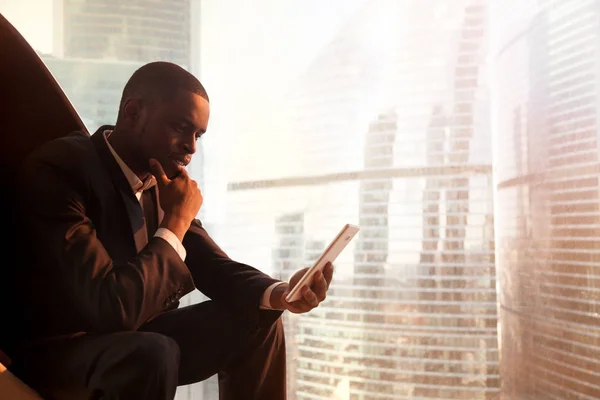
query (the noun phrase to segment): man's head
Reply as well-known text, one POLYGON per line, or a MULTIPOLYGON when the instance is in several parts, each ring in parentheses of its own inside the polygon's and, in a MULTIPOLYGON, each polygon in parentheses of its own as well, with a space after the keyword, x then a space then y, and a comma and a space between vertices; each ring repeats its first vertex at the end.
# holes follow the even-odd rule
POLYGON ((136 70, 125 86, 119 108, 117 121, 111 142, 115 141, 118 152, 134 172, 140 176, 149 173, 148 159, 155 158, 160 162, 168 176, 176 175, 177 164, 187 165, 196 150, 196 141, 206 131, 209 117, 209 105, 208 96, 202 84, 190 73, 177 65, 166 62, 152 62, 136 70))

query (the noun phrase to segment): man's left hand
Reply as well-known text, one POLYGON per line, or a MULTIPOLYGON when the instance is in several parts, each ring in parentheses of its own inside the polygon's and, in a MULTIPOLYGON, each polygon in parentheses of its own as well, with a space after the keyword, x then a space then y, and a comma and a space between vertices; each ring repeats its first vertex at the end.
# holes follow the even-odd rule
POLYGON ((314 274, 311 285, 303 288, 301 293, 302 295, 301 299, 290 303, 285 300, 286 297, 308 270, 309 268, 302 269, 295 273, 290 280, 289 284, 283 284, 275 288, 271 295, 271 303, 274 308, 285 310, 289 310, 290 312, 300 314, 308 312, 317 307, 321 302, 325 300, 328 289, 332 279, 334 269, 332 263, 327 263, 322 272, 318 271, 314 274))

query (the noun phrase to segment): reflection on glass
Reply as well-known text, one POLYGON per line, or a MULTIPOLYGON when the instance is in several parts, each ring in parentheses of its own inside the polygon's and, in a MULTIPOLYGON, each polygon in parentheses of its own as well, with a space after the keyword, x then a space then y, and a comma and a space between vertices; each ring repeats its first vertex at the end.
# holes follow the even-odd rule
POLYGON ((499 51, 494 61, 496 65, 497 117, 494 121, 496 133, 497 212, 499 248, 498 270, 501 281, 501 306, 503 393, 505 399, 600 399, 600 279, 599 258, 600 222, 598 164, 598 86, 600 82, 597 53, 600 28, 600 4, 596 1, 576 1, 543 2, 529 13, 520 13, 517 4, 511 14, 501 14, 494 29, 499 51))

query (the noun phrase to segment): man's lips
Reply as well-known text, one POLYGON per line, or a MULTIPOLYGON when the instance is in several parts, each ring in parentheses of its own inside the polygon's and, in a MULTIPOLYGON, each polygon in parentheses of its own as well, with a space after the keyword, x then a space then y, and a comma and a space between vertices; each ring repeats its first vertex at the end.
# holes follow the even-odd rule
POLYGON ((188 165, 190 161, 190 159, 186 157, 182 158, 174 157, 170 157, 173 162, 177 165, 185 168, 188 165))

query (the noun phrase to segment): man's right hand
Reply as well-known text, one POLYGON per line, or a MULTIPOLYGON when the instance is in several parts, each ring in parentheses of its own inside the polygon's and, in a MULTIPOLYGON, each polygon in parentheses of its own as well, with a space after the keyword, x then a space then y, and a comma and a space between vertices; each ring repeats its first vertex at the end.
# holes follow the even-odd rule
POLYGON ((149 161, 151 171, 157 182, 159 193, 160 206, 164 210, 165 214, 160 226, 171 231, 182 241, 192 221, 196 216, 203 202, 203 198, 196 181, 191 179, 184 167, 180 166, 178 174, 173 179, 169 179, 165 173, 160 163, 155 158, 149 161))

